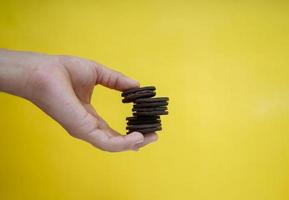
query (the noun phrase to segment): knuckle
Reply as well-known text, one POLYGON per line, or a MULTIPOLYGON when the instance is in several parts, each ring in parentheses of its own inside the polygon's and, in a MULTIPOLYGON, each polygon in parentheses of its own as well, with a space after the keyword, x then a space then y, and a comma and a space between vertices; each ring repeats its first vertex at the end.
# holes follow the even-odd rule
POLYGON ((59 55, 58 58, 59 56, 59 60, 62 64, 66 65, 67 63, 68 65, 71 64, 76 64, 76 65, 80 63, 81 61, 81 59, 77 57, 73 56, 65 55, 59 55))

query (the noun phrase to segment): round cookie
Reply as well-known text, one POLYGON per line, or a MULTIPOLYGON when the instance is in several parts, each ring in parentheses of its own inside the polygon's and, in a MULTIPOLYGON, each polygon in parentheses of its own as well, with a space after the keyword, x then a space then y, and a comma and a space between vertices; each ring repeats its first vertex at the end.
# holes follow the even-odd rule
POLYGON ((143 98, 135 100, 135 103, 145 103, 160 102, 165 102, 169 101, 169 98, 167 97, 157 97, 153 98, 143 98))
POLYGON ((160 123, 155 123, 153 124, 144 124, 134 125, 130 125, 125 128, 128 130, 137 130, 149 128, 159 127, 161 126, 160 123))
POLYGON ((123 91, 121 95, 123 97, 124 97, 132 93, 136 93, 135 92, 147 90, 152 91, 156 90, 157 89, 153 86, 144 86, 146 87, 134 88, 126 90, 123 91))
MULTIPOLYGON (((156 127, 154 128, 150 128, 137 130, 137 132, 140 132, 144 134, 149 133, 151 133, 162 130, 162 128, 160 127, 156 127)), ((128 134, 134 131, 130 130, 126 133, 128 134)))
POLYGON ((147 112, 136 112, 132 114, 135 116, 154 116, 163 115, 167 115, 168 113, 168 111, 149 111, 147 112))
POLYGON ((153 91, 139 91, 141 92, 137 92, 132 94, 127 95, 122 101, 123 103, 127 103, 135 101, 136 99, 143 98, 147 98, 155 96, 157 94, 153 91))
POLYGON ((132 116, 130 117, 126 117, 126 120, 129 121, 140 121, 151 120, 155 120, 160 119, 160 116, 132 116))
POLYGON ((159 119, 154 119, 156 120, 151 120, 137 121, 129 121, 128 120, 127 125, 133 125, 148 124, 153 124, 157 123, 161 124, 161 120, 159 119))
POLYGON ((167 107, 153 107, 149 108, 134 108, 131 110, 137 112, 150 111, 163 111, 167 110, 167 107))
POLYGON ((168 104, 168 102, 154 102, 148 103, 144 102, 146 103, 135 103, 133 106, 133 108, 141 108, 152 107, 156 107, 167 106, 168 104))

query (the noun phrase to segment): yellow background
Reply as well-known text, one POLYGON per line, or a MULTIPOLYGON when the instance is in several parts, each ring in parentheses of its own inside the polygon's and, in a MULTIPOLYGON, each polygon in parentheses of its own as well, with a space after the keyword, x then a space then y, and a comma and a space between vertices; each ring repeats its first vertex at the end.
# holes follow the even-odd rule
MULTIPOLYGON (((169 105, 170 115, 163 118, 163 131, 159 133, 159 141, 137 152, 129 152, 113 154, 102 152, 83 142, 70 137, 58 124, 29 102, 20 98, 1 93, 0 98, 0 199, 7 200, 15 199, 28 200, 34 199, 51 200, 89 200, 93 199, 148 200, 152 199, 165 200, 187 199, 206 200, 289 200, 289 4, 285 1, 167 1, 163 0, 123 1, 17 1, 9 0, 0 2, 0 46, 4 48, 42 52, 52 54, 70 54, 92 59, 118 70, 140 81, 142 85, 155 85, 159 96, 169 96, 171 100, 169 105)), ((124 132, 126 116, 130 115, 130 105, 121 104, 120 93, 97 86, 93 98, 93 104, 101 115, 118 131, 124 132)))

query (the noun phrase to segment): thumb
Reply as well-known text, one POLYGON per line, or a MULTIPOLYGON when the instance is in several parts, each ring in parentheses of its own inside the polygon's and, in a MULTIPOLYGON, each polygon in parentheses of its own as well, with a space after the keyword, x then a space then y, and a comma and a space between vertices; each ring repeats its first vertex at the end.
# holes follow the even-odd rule
POLYGON ((90 143, 94 146, 102 150, 110 152, 117 152, 131 150, 137 150, 137 145, 141 145, 144 141, 144 137, 141 133, 137 132, 134 132, 130 134, 126 135, 124 135, 109 133, 110 130, 106 129, 96 129, 91 132, 91 133, 87 134, 85 138, 81 138, 90 143))

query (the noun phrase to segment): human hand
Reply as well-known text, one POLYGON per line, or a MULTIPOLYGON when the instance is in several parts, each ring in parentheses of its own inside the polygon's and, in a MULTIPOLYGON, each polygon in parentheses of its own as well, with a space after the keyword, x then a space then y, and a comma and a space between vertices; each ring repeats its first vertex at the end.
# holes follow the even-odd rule
POLYGON ((93 91, 95 85, 99 84, 109 88, 121 91, 130 88, 139 87, 139 83, 129 78, 118 72, 96 63, 92 61, 76 57, 66 56, 52 56, 41 54, 22 52, 16 52, 4 50, 0 50, 0 91, 6 92, 23 97, 31 101, 65 128, 70 135, 88 142, 96 147, 105 151, 114 152, 130 150, 136 150, 158 139, 156 133, 151 133, 144 135, 138 132, 134 132, 128 135, 122 135, 114 130, 101 118, 93 107, 90 102, 93 91))

